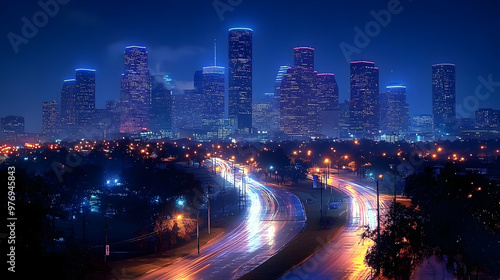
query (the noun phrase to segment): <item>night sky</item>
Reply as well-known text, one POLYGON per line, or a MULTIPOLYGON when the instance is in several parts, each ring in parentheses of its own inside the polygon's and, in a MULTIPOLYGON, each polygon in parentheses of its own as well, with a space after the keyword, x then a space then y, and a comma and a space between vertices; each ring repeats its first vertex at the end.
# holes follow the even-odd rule
MULTIPOLYGON (((126 45, 144 45, 149 49, 151 74, 170 74, 178 89, 192 88, 194 71, 213 64, 213 38, 218 40, 218 65, 227 67, 227 30, 232 27, 251 27, 254 31, 254 74, 253 94, 254 102, 273 90, 274 82, 279 66, 293 63, 293 47, 310 46, 316 49, 316 71, 335 73, 339 86, 341 101, 349 97, 349 66, 339 46, 343 42, 354 45, 355 27, 363 29, 373 18, 370 12, 386 9, 389 1, 330 0, 326 1, 270 0, 218 0, 222 3, 241 3, 223 14, 222 21, 213 5, 214 0, 198 1, 163 0, 159 1, 115 1, 71 0, 60 8, 27 44, 20 44, 16 55, 7 35, 11 32, 22 36, 23 16, 32 21, 34 13, 43 10, 35 1, 2 1, 1 24, 0 116, 21 115, 25 117, 27 133, 41 130, 42 101, 60 100, 60 93, 64 79, 74 78, 74 68, 96 68, 96 108, 104 108, 107 99, 120 99, 120 76, 123 71, 123 53, 126 45)), ((407 96, 411 115, 431 113, 431 65, 438 63, 456 63, 457 104, 463 104, 467 96, 474 96, 475 89, 479 85, 478 76, 491 77, 500 83, 500 21, 498 1, 445 1, 401 0, 402 13, 392 15, 391 21, 358 53, 350 58, 374 61, 380 69, 380 89, 391 83, 401 83, 407 86, 407 96)), ((480 101, 479 107, 500 109, 500 86, 488 99, 480 101)))

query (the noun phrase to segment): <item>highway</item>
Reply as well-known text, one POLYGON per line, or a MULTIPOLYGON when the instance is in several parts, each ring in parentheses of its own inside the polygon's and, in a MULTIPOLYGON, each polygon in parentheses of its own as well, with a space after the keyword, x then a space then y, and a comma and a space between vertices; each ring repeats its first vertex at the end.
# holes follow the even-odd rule
MULTIPOLYGON (((289 192, 278 188, 273 188, 262 185, 246 175, 245 180, 247 199, 247 211, 241 222, 228 229, 225 233, 201 248, 200 255, 195 252, 162 269, 157 270, 138 278, 150 280, 157 279, 236 279, 255 268, 274 255, 287 244, 294 239, 296 235, 302 231, 305 226, 305 213, 301 203, 298 198, 289 192)), ((230 163, 218 159, 216 164, 220 166, 222 178, 226 174, 228 182, 233 183, 233 174, 230 163)), ((241 189, 243 185, 241 178, 244 168, 240 168, 236 175, 236 186, 241 189)))
MULTIPOLYGON (((348 210, 348 216, 345 227, 340 235, 303 263, 287 273, 280 278, 281 280, 330 279, 368 279, 371 273, 370 268, 364 264, 364 259, 367 249, 372 243, 370 240, 361 241, 361 236, 365 225, 369 225, 373 230, 377 226, 376 197, 375 182, 369 187, 334 177, 328 180, 328 187, 332 186, 339 189, 349 196, 348 210)), ((380 214, 382 218, 384 211, 390 204, 392 197, 387 195, 380 195, 380 214)))

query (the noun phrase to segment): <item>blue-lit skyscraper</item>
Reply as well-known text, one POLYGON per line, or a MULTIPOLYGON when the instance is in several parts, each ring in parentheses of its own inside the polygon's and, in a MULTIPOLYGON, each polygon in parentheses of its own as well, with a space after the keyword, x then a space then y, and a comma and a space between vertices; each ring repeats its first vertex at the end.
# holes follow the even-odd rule
POLYGON ((86 126, 91 125, 91 121, 95 110, 95 69, 76 69, 76 83, 75 88, 76 92, 75 109, 75 121, 77 126, 86 126))
POLYGON ((409 106, 406 102, 406 86, 398 85, 394 85, 392 86, 387 86, 386 92, 380 93, 380 130, 387 135, 398 135, 409 130, 409 124, 410 120, 409 115, 409 106))
POLYGON ((228 92, 229 98, 228 115, 230 120, 236 122, 240 130, 250 131, 252 124, 252 35, 253 31, 248 28, 233 28, 229 30, 229 65, 228 72, 229 85, 228 92))
POLYGON ((456 104, 455 81, 455 65, 446 63, 444 64, 437 64, 432 66, 432 104, 434 125, 436 130, 440 132, 451 132, 451 131, 456 119, 456 104))
POLYGON ((280 114, 280 98, 281 94, 280 89, 281 91, 281 85, 283 78, 284 75, 290 67, 291 66, 280 66, 275 82, 274 95, 274 110, 277 111, 277 125, 276 130, 279 130, 280 114))
POLYGON ((130 46, 125 49, 124 60, 125 71, 122 75, 121 90, 121 102, 122 108, 120 132, 136 134, 149 127, 149 111, 151 103, 151 88, 148 65, 148 53, 145 47, 137 46, 130 46))
POLYGON ((378 105, 379 97, 379 70, 373 62, 363 61, 351 62, 350 87, 351 87, 350 96, 350 118, 349 122, 350 126, 350 133, 353 137, 360 138, 373 138, 378 134, 379 124, 379 109, 378 105))
POLYGON ((76 104, 76 79, 67 79, 69 80, 64 80, 63 87, 61 91, 61 103, 60 122, 62 128, 67 128, 72 127, 76 125, 76 112, 75 108, 76 104))

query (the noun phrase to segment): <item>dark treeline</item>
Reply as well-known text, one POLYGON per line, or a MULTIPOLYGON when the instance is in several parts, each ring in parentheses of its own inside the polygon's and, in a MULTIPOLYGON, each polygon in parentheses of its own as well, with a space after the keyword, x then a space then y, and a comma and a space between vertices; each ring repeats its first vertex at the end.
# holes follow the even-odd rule
POLYGON ((377 236, 377 230, 367 230, 364 235, 377 243, 367 252, 366 261, 375 270, 379 269, 383 275, 391 279, 409 279, 413 271, 425 259, 433 255, 460 279, 498 279, 500 275, 500 219, 500 181, 491 180, 485 175, 464 171, 451 162, 438 172, 430 168, 410 176, 406 180, 406 191, 411 200, 411 205, 405 206, 399 203, 392 205, 383 223, 380 237, 377 236))
MULTIPOLYGON (((104 220, 104 216, 113 208, 113 213, 107 218, 120 220, 135 225, 139 229, 125 239, 134 238, 134 242, 123 243, 121 248, 128 249, 147 250, 160 253, 164 250, 172 247, 180 239, 190 239, 194 228, 187 223, 179 222, 174 230, 175 236, 170 232, 172 228, 157 226, 167 220, 171 220, 178 211, 175 204, 178 198, 186 202, 182 210, 186 219, 196 217, 195 211, 203 201, 203 190, 199 181, 189 174, 176 168, 174 162, 162 162, 157 158, 146 158, 123 151, 115 150, 110 153, 103 152, 103 148, 94 149, 89 153, 73 153, 63 147, 56 150, 44 149, 32 152, 27 156, 12 157, 0 165, 0 184, 7 187, 9 166, 15 166, 15 215, 18 219, 16 223, 16 268, 15 279, 34 279, 40 278, 61 279, 103 279, 106 272, 110 278, 109 268, 104 262, 104 245, 100 239, 96 242, 90 238, 91 216, 104 220), (100 204, 93 214, 90 210, 90 198, 93 194, 100 198, 100 204), (111 188, 107 182, 111 178, 119 178, 120 184, 114 184, 111 188), (82 220, 87 227, 87 237, 81 233, 82 220), (168 234, 169 242, 163 241, 168 234), (178 227, 185 227, 180 232, 178 227)), ((7 252, 7 242, 2 238, 2 252, 7 252)), ((7 200, 3 199, 1 209, 7 209, 7 200)), ((104 232, 103 222, 99 229, 104 232)), ((121 240, 107 240, 116 243, 121 240)), ((6 211, 1 213, 5 217, 6 211)))

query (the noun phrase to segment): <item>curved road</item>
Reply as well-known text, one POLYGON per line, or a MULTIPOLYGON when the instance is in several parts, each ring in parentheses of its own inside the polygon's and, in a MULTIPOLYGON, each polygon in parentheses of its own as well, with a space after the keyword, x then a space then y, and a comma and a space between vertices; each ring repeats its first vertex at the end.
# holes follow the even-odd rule
MULTIPOLYGON (((268 187, 261 184, 246 176, 245 181, 247 197, 247 212, 242 222, 229 229, 223 234, 200 249, 200 255, 195 252, 166 267, 145 275, 139 278, 148 280, 159 279, 237 279, 261 264, 275 254, 297 236, 303 229, 305 225, 305 213, 301 203, 298 198, 289 192, 281 189, 268 187)), ((217 159, 217 164, 221 167, 222 177, 227 173, 227 179, 231 184, 233 180, 231 169, 227 162, 217 159)), ((236 184, 238 188, 242 188, 241 171, 236 174, 236 184)))
MULTIPOLYGON (((337 178, 330 178, 328 181, 329 186, 333 186, 338 188, 349 196, 349 215, 344 229, 340 235, 314 255, 299 266, 290 271, 281 277, 282 280, 329 279, 367 279, 370 275, 370 268, 364 264, 364 259, 367 249, 370 245, 369 240, 361 241, 361 235, 364 230, 364 225, 369 225, 371 229, 376 228, 377 223, 376 202, 376 190, 372 188, 345 180, 337 178)), ((383 215, 383 209, 390 205, 391 197, 387 195, 380 195, 381 218, 383 215)))

